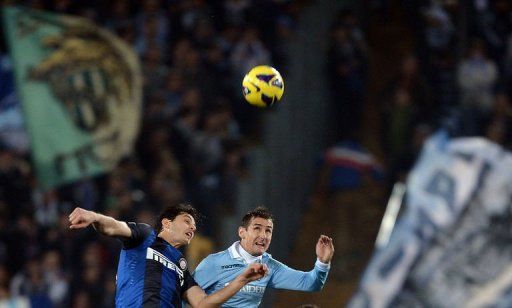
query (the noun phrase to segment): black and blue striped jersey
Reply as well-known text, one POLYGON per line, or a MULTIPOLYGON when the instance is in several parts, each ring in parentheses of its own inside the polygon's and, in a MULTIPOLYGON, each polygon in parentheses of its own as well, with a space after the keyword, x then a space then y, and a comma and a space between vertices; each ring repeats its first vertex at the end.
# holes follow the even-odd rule
POLYGON ((129 222, 128 225, 132 232, 132 237, 123 239, 123 248, 120 254, 117 276, 116 307, 181 307, 182 296, 185 291, 197 284, 189 273, 186 261, 181 252, 161 238, 156 236, 155 230, 147 224, 129 222))

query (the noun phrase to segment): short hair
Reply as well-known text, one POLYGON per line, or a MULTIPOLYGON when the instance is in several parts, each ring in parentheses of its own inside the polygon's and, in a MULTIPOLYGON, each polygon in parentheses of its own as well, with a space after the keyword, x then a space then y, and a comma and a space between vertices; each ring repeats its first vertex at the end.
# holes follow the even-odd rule
POLYGON ((274 220, 273 216, 269 210, 265 207, 261 206, 259 206, 253 210, 246 213, 243 217, 241 221, 241 227, 247 228, 253 218, 260 218, 267 219, 272 221, 274 220))
POLYGON ((180 214, 188 214, 192 216, 197 223, 199 218, 199 214, 197 210, 190 204, 186 203, 180 203, 180 204, 169 206, 162 211, 157 220, 155 224, 155 229, 157 233, 161 232, 162 228, 162 219, 166 218, 172 221, 180 214))

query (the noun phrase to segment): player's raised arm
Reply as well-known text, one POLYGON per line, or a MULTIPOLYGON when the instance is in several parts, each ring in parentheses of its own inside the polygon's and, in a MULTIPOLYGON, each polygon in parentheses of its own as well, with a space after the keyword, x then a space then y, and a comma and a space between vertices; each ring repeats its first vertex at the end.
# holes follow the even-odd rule
POLYGON ((131 230, 126 223, 117 220, 109 216, 104 215, 91 211, 85 210, 77 206, 69 216, 70 229, 80 229, 85 228, 92 224, 95 229, 99 232, 103 234, 108 236, 125 237, 129 237, 133 234, 131 230))
POLYGON ((203 308, 210 307, 219 307, 248 283, 263 278, 268 272, 267 265, 256 263, 249 266, 238 276, 223 288, 209 295, 206 294, 200 287, 196 286, 189 289, 185 292, 185 298, 192 307, 199 307, 203 308))

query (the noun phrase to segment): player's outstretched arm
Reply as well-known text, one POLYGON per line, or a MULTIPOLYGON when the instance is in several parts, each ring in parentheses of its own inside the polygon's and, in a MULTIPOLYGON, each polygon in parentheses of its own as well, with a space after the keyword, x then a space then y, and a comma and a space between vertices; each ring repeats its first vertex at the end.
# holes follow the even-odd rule
POLYGON ((192 307, 199 307, 203 308, 208 307, 219 307, 231 297, 237 293, 240 289, 248 283, 259 279, 263 277, 268 273, 268 269, 266 265, 257 263, 258 264, 252 264, 246 268, 247 269, 226 286, 214 293, 207 295, 199 286, 195 286, 189 289, 185 292, 185 298, 192 307))
POLYGON ((331 260, 333 256, 334 252, 334 247, 332 238, 329 237, 324 235, 320 235, 316 245, 316 255, 320 262, 328 264, 331 260))
POLYGON ((315 248, 317 259, 313 270, 306 272, 293 269, 278 261, 274 261, 274 268, 272 276, 269 282, 268 287, 279 289, 294 290, 306 291, 309 292, 320 291, 323 287, 325 285, 330 267, 330 263, 334 254, 334 247, 332 238, 324 235, 320 235, 315 248))
POLYGON ((132 232, 128 225, 124 222, 119 221, 109 216, 104 215, 91 211, 85 210, 77 206, 69 216, 70 229, 80 229, 85 228, 92 224, 95 229, 99 232, 103 234, 108 236, 127 237, 131 236, 132 232))

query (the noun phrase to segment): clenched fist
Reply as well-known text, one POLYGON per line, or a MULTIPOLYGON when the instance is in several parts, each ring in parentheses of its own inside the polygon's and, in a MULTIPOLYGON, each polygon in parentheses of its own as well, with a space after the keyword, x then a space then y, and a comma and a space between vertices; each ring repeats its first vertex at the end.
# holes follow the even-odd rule
POLYGON ((94 212, 83 209, 77 206, 69 216, 70 228, 71 229, 80 229, 85 228, 97 221, 97 214, 94 212))

